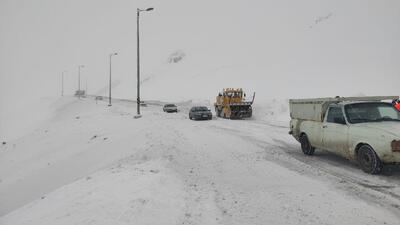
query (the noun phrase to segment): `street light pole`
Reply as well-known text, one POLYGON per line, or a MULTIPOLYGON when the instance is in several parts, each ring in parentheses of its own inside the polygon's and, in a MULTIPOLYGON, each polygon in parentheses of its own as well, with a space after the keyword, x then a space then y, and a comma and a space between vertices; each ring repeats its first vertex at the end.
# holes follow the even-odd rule
POLYGON ((79 98, 80 98, 81 92, 81 84, 80 86, 81 80, 81 73, 80 75, 81 68, 84 68, 84 65, 79 65, 78 68, 78 93, 77 93, 79 98))
POLYGON ((140 9, 137 9, 137 115, 139 118, 140 114, 140 63, 139 46, 139 19, 140 9))
POLYGON ((118 55, 116 54, 118 53, 113 53, 109 55, 109 102, 108 106, 112 106, 111 101, 111 85, 112 81, 111 76, 112 78, 111 74, 112 76, 112 56, 118 55))
POLYGON ((63 96, 64 92, 64 73, 67 71, 63 71, 62 74, 62 78, 61 76, 62 80, 62 85, 61 96, 63 96))
POLYGON ((140 78, 140 57, 139 38, 140 40, 139 31, 139 24, 140 26, 139 20, 140 12, 147 11, 151 11, 155 8, 148 8, 144 10, 137 8, 137 116, 135 117, 139 118, 140 116, 140 78))

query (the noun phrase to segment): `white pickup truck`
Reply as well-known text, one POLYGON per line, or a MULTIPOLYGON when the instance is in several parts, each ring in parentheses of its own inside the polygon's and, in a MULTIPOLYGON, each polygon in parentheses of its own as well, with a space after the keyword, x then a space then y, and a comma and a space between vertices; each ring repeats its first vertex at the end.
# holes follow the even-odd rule
POLYGON ((307 155, 312 155, 316 148, 332 152, 351 160, 356 160, 363 171, 373 174, 380 173, 384 164, 396 164, 400 163, 400 112, 390 103, 384 100, 390 101, 394 99, 398 99, 398 96, 377 96, 375 97, 351 97, 345 98, 341 97, 331 98, 303 99, 293 99, 289 100, 291 121, 289 134, 293 135, 294 138, 300 142, 303 153, 307 155))

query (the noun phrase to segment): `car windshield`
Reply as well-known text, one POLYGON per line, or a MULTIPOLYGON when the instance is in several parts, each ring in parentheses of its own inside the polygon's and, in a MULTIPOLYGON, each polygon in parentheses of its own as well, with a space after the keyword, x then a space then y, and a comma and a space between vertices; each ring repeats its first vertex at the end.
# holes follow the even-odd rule
POLYGON ((195 106, 194 111, 208 111, 208 108, 206 107, 196 107, 195 106))
POLYGON ((165 107, 177 107, 173 104, 166 104, 165 107))
POLYGON ((392 104, 388 103, 380 102, 374 103, 360 103, 350 104, 345 106, 345 111, 347 118, 350 123, 378 122, 387 121, 400 121, 400 112, 394 108, 392 104))

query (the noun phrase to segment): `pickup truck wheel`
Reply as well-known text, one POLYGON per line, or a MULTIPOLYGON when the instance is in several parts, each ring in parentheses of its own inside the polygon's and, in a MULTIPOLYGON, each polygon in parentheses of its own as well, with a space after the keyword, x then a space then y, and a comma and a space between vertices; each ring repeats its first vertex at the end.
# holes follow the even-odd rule
POLYGON ((308 139, 307 135, 303 134, 300 138, 300 141, 302 150, 305 155, 313 155, 315 151, 315 149, 310 143, 308 139))
POLYGON ((383 167, 381 161, 373 149, 368 145, 362 145, 358 151, 357 157, 358 163, 362 170, 367 173, 373 174, 377 174, 381 172, 383 167))

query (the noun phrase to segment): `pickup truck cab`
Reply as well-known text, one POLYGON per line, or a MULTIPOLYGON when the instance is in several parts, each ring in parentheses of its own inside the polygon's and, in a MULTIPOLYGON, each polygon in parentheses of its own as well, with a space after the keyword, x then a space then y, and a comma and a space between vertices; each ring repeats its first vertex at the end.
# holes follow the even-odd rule
POLYGON ((375 174, 380 172, 384 164, 400 163, 400 112, 390 103, 377 100, 392 98, 386 97, 334 98, 326 99, 291 100, 291 113, 290 132, 300 143, 304 154, 308 155, 312 155, 316 148, 328 151, 344 157, 351 160, 356 160, 360 166, 365 172, 375 174))

